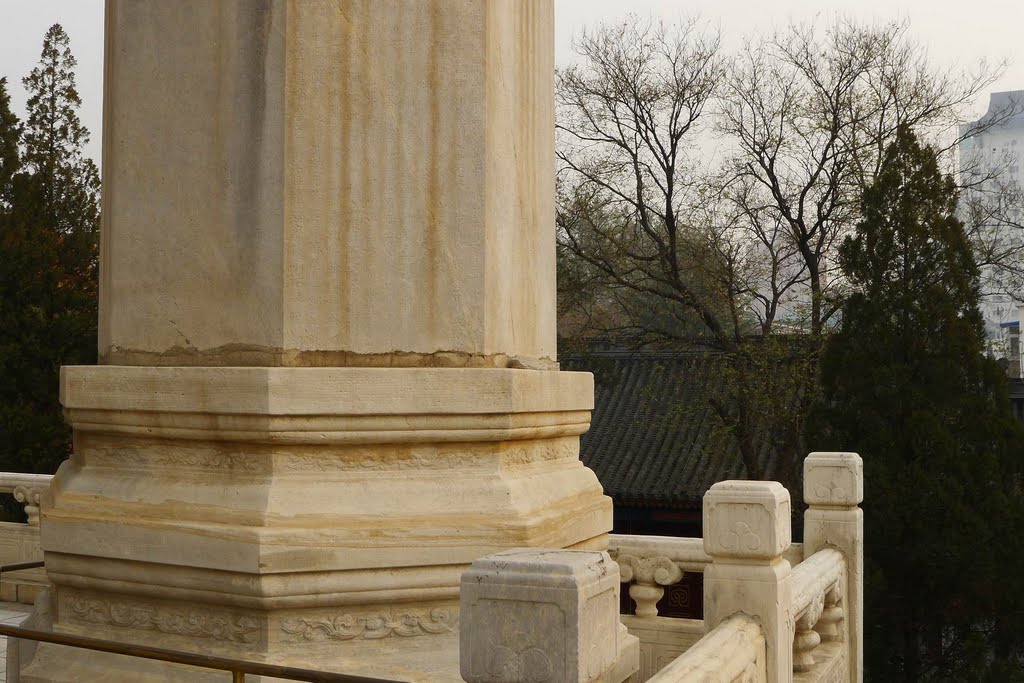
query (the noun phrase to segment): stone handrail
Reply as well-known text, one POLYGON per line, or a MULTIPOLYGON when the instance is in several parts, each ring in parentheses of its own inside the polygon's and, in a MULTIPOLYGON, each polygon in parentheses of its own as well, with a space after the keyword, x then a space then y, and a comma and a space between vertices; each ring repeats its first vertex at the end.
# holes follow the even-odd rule
POLYGON ((651 683, 695 683, 707 681, 735 681, 745 683, 766 680, 766 642, 761 628, 755 619, 742 613, 737 613, 725 619, 689 649, 648 680, 651 683))
POLYGON ((814 608, 814 603, 822 600, 824 595, 841 581, 845 566, 843 554, 836 549, 822 549, 797 565, 792 569, 793 595, 793 613, 798 619, 814 608))
POLYGON ((49 485, 54 475, 4 472, 0 472, 0 493, 12 493, 16 500, 24 505, 29 525, 39 526, 39 503, 41 494, 49 485))
MULTIPOLYGON (((609 534, 609 552, 619 552, 637 556, 663 556, 674 562, 681 570, 702 572, 711 561, 711 557, 705 552, 703 538, 674 537, 666 536, 618 534, 609 534)), ((799 543, 792 543, 782 557, 794 565, 802 560, 803 546, 799 543)))

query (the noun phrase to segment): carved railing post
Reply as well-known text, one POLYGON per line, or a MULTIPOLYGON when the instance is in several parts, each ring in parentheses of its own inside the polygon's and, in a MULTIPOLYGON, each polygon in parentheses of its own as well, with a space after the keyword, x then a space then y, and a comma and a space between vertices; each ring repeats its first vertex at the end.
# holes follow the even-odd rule
POLYGON ((657 603, 664 596, 664 586, 672 585, 679 582, 683 576, 683 572, 673 561, 663 556, 638 556, 622 553, 614 556, 619 565, 621 581, 629 584, 629 594, 636 604, 636 615, 642 617, 654 617, 658 616, 657 603))
POLYGON ((793 601, 790 564, 782 556, 791 543, 790 498, 788 491, 778 482, 726 481, 714 485, 704 496, 703 509, 704 547, 713 560, 705 573, 704 594, 705 630, 709 631, 730 615, 740 611, 754 617, 760 622, 765 637, 768 683, 790 681, 792 677, 794 623, 790 608, 793 601))
POLYGON ((808 557, 825 548, 835 548, 842 552, 847 563, 845 586, 826 597, 826 607, 822 615, 820 633, 824 639, 847 639, 848 645, 849 681, 856 682, 863 681, 863 511, 857 506, 863 501, 863 465, 860 456, 855 453, 839 453, 819 452, 810 454, 804 461, 804 499, 808 506, 804 519, 804 556, 808 557))
POLYGON ((625 633, 619 622, 619 569, 606 552, 526 549, 503 552, 476 560, 462 576, 460 592, 460 673, 469 683, 587 683, 600 680, 623 681, 638 670, 639 649, 635 639, 625 633))

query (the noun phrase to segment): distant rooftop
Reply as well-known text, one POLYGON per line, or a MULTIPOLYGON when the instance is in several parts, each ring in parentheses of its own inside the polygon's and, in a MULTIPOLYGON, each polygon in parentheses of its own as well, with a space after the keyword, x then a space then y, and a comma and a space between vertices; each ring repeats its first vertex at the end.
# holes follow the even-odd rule
MULTIPOLYGON (((728 479, 740 479, 748 477, 734 434, 717 426, 709 400, 725 398, 729 374, 720 354, 699 352, 617 351, 560 354, 562 369, 590 371, 595 374, 595 406, 590 430, 581 438, 581 458, 594 472, 617 506, 625 505, 699 510, 704 492, 714 483, 728 479)), ((770 478, 782 476, 771 440, 766 433, 758 442, 764 444, 758 457, 770 478)))

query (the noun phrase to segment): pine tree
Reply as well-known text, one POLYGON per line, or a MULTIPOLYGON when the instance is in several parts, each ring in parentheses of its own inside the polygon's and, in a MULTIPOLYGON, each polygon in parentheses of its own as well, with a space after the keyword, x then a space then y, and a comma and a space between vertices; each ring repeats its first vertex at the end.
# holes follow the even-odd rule
POLYGON ((1020 635, 1024 557, 1015 538, 1024 527, 1021 494, 1022 429, 1011 417, 1004 374, 985 354, 977 268, 962 224, 956 217, 957 196, 952 179, 941 175, 932 149, 920 147, 911 131, 903 129, 886 152, 884 167, 862 198, 863 219, 840 249, 841 265, 855 291, 844 307, 841 328, 827 344, 821 368, 825 403, 812 423, 808 442, 816 448, 857 450, 865 459, 866 603, 865 638, 869 680, 1019 680, 1024 677, 1023 640, 1020 635))
POLYGON ((82 154, 89 135, 76 114, 81 104, 74 80, 75 60, 70 50, 68 36, 58 24, 46 33, 40 64, 22 81, 29 93, 25 126, 19 126, 15 118, 0 115, 0 142, 20 139, 21 151, 13 156, 9 185, 10 197, 0 225, 0 351, 0 468, 51 473, 68 454, 71 434, 63 421, 58 396, 60 365, 95 362, 98 263, 99 181, 96 165, 82 154))

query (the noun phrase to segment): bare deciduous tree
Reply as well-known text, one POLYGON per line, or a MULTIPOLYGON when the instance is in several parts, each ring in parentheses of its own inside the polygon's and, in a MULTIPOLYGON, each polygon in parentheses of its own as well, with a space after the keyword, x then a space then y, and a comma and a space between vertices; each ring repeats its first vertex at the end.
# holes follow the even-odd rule
MULTIPOLYGON (((909 39, 905 23, 865 26, 842 20, 826 26, 790 26, 748 41, 737 56, 725 58, 718 35, 696 20, 673 25, 635 18, 584 33, 575 44, 580 63, 557 74, 559 189, 558 235, 565 295, 575 286, 577 322, 647 342, 657 339, 718 349, 730 368, 731 397, 713 406, 724 427, 734 433, 750 477, 762 477, 759 439, 770 438, 784 451, 782 470, 795 472, 802 446, 803 409, 816 393, 817 353, 843 298, 843 281, 835 275, 835 252, 860 217, 860 195, 878 174, 885 150, 903 124, 940 145, 952 168, 959 139, 978 130, 949 133, 999 74, 998 67, 958 73, 934 67, 923 48, 909 39), (714 141, 724 150, 712 164, 714 141)), ((974 128, 998 125, 1009 113, 1001 113, 974 128)))
MULTIPOLYGON (((761 40, 749 42, 735 60, 723 92, 719 128, 737 147, 725 164, 735 178, 745 181, 736 203, 743 213, 784 225, 787 239, 796 249, 807 271, 808 331, 818 335, 830 321, 842 299, 842 279, 833 277, 835 249, 859 218, 861 192, 877 177, 885 150, 902 124, 911 127, 950 157, 949 168, 961 137, 949 134, 965 116, 972 104, 997 78, 1001 70, 982 64, 974 71, 958 73, 940 69, 929 61, 925 48, 909 39, 905 22, 866 26, 840 20, 821 30, 817 25, 789 26, 761 40)), ((1005 112, 979 125, 988 127, 998 125, 1005 112)))

